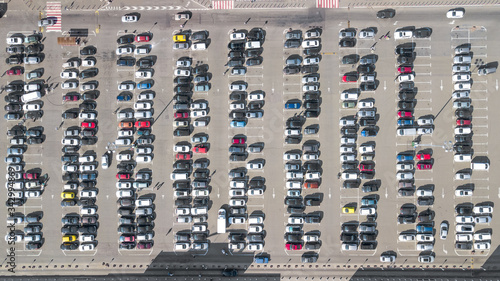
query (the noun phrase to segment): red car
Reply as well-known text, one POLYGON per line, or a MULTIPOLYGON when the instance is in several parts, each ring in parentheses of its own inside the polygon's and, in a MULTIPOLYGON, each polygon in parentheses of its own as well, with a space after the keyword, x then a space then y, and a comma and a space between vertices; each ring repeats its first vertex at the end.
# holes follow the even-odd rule
POLYGON ((430 154, 420 153, 416 155, 417 159, 420 160, 429 160, 431 159, 431 155, 430 154))
POLYGON ((408 66, 401 66, 398 68, 398 72, 402 74, 405 74, 412 73, 412 68, 408 66))
POLYGON ((6 71, 6 74, 10 76, 11 75, 21 75, 22 73, 21 69, 10 69, 6 71))
POLYGON ((420 170, 428 170, 432 169, 432 164, 428 163, 418 163, 417 165, 417 169, 420 170))
POLYGON ((373 171, 374 167, 374 164, 365 164, 361 163, 363 164, 359 164, 359 170, 362 171, 373 171))
POLYGON ((96 123, 94 122, 82 122, 81 125, 81 127, 86 128, 94 128, 96 127, 96 123))
POLYGON ((245 144, 245 139, 243 138, 234 137, 232 140, 232 143, 235 144, 245 144))
POLYGON ((202 145, 198 145, 194 147, 193 150, 194 153, 207 153, 207 147, 202 145))
POLYGON ((301 250, 302 248, 302 244, 287 243, 286 246, 286 250, 301 250))
POLYGON ((135 37, 135 42, 148 42, 150 41, 150 37, 146 35, 139 35, 135 37))
POLYGON ((23 173, 23 178, 26 179, 38 179, 38 178, 40 174, 38 173, 23 173))
POLYGON ((189 153, 177 153, 176 155, 176 159, 179 160, 190 160, 191 158, 191 154, 189 153))
POLYGON ((358 76, 356 75, 349 74, 345 74, 342 79, 343 82, 357 82, 358 78, 358 76))
POLYGON ((469 127, 471 124, 471 120, 463 119, 457 119, 456 122, 457 125, 460 126, 468 125, 469 127))
POLYGON ((187 112, 177 112, 174 114, 174 118, 189 118, 189 113, 187 112))
POLYGON ((137 248, 140 249, 148 249, 152 248, 153 244, 152 242, 140 242, 137 244, 137 248))
POLYGON ((398 111, 398 117, 403 118, 405 117, 409 118, 413 117, 413 116, 412 112, 408 111, 398 111))
POLYGON ((130 174, 126 173, 117 173, 116 178, 120 180, 120 179, 124 179, 126 180, 130 179, 130 174))
POLYGON ((140 128, 149 128, 151 125, 149 121, 136 121, 135 123, 135 127, 140 128))
POLYGON ((63 97, 63 101, 77 101, 81 98, 79 97, 81 96, 72 94, 68 94, 64 96, 63 97))

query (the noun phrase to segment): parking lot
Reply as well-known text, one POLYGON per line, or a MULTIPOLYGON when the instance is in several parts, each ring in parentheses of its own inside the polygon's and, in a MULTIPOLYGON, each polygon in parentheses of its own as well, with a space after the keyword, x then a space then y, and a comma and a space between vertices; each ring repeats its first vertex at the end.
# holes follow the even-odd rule
MULTIPOLYGON (((21 262, 31 262, 29 255, 48 261, 61 254, 83 260, 147 262, 162 251, 185 257, 217 257, 226 264, 225 256, 268 256, 272 263, 395 266, 431 265, 471 265, 462 258, 474 255, 476 264, 483 263, 496 246, 495 215, 491 215, 498 193, 493 189, 496 150, 489 143, 496 133, 489 124, 497 114, 488 104, 496 103, 497 73, 478 75, 478 70, 484 69, 497 59, 491 51, 498 43, 487 22, 472 24, 465 18, 444 26, 446 9, 441 9, 435 21, 420 22, 415 14, 407 19, 377 19, 375 12, 363 13, 367 20, 331 20, 298 24, 291 20, 284 25, 250 20, 247 25, 236 15, 231 16, 226 26, 210 24, 201 12, 190 12, 187 23, 171 14, 167 24, 141 15, 137 22, 121 22, 123 14, 111 13, 103 21, 108 28, 81 38, 77 46, 57 46, 57 33, 41 33, 41 63, 5 65, 14 72, 2 78, 2 85, 39 85, 42 98, 30 103, 41 106, 40 117, 3 121, 5 130, 23 129, 18 137, 9 136, 0 142, 6 147, 25 149, 23 153, 11 150, 9 157, 21 154, 22 168, 19 181, 32 186, 19 191, 30 192, 26 202, 16 201, 14 217, 28 217, 17 228, 20 246, 16 243, 21 262), (455 97, 456 72, 470 76, 471 88, 466 96, 455 97), (428 26, 433 31, 425 36, 395 39, 400 28, 415 32, 428 26), (454 63, 455 56, 472 56, 471 63, 454 63), (457 223, 457 215, 464 215, 465 226, 473 226, 472 231, 457 223), (470 163, 487 163, 489 169, 473 168, 470 163), (452 71, 454 65, 469 66, 469 71, 452 71), (26 75, 38 70, 42 76, 29 80, 26 75), (443 221, 448 229, 447 238, 441 238, 443 221), (13 138, 41 143, 12 143, 13 138), (459 46, 469 46, 468 52, 456 52, 459 46), (470 160, 462 161, 455 155, 470 155, 470 160), (225 228, 218 217, 224 209, 225 228), (457 133, 457 127, 473 133, 457 133), (413 60, 400 62, 405 55, 413 60)), ((7 30, 6 38, 23 38, 22 45, 33 32, 7 30)), ((11 105, 24 105, 16 100, 11 105)))

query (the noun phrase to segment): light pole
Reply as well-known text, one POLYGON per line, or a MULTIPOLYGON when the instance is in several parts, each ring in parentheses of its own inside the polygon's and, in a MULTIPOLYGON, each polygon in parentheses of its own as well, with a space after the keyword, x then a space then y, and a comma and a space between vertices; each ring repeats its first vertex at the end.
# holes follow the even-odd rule
POLYGON ((153 28, 157 25, 157 22, 155 22, 152 27, 148 30, 148 33, 150 33, 153 28))

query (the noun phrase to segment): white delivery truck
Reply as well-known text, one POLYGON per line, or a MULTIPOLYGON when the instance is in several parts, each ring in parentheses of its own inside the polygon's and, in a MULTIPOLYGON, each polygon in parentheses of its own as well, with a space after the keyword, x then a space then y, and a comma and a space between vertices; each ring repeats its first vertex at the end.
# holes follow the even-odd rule
POLYGON ((218 212, 217 230, 217 232, 223 234, 221 233, 226 233, 226 210, 221 208, 218 212))

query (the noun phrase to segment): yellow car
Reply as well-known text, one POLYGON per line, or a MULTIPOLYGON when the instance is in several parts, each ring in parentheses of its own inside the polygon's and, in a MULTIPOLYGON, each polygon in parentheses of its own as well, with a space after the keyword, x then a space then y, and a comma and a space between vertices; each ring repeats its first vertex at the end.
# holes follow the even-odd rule
POLYGON ((66 242, 73 242, 77 240, 77 239, 76 235, 64 235, 62 238, 63 243, 66 242))
POLYGON ((75 193, 71 192, 62 192, 61 194, 61 198, 64 199, 74 199, 75 197, 75 193))
POLYGON ((355 208, 353 207, 343 207, 342 209, 343 213, 347 214, 351 214, 355 212, 355 208))
POLYGON ((185 35, 174 35, 173 37, 173 41, 176 42, 186 42, 187 39, 185 35))

